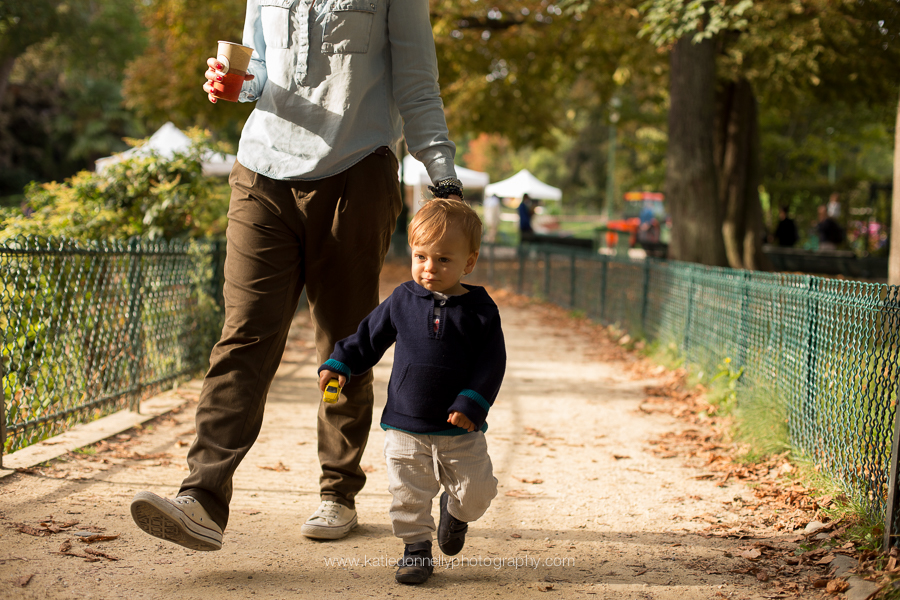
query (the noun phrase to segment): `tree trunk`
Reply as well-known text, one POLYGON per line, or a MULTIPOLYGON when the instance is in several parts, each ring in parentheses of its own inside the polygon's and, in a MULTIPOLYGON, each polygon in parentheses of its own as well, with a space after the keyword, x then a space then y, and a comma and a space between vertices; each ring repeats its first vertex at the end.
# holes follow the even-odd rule
POLYGON ((670 57, 670 107, 668 120, 669 132, 665 189, 673 224, 668 256, 673 259, 719 266, 728 265, 722 235, 722 213, 718 196, 713 137, 715 108, 715 63, 713 42, 707 39, 696 45, 687 37, 676 43, 670 57))
POLYGON ((746 79, 726 83, 720 95, 718 137, 716 148, 717 165, 719 169, 720 202, 724 210, 722 232, 728 263, 731 267, 758 270, 770 270, 770 263, 762 251, 764 225, 762 209, 759 197, 759 143, 757 103, 753 89, 746 79))
POLYGON ((0 113, 3 112, 4 103, 9 80, 16 60, 16 56, 8 57, 0 57, 0 113))
POLYGON ((895 134, 894 165, 893 174, 892 209, 889 256, 888 285, 900 285, 900 102, 898 104, 895 134))

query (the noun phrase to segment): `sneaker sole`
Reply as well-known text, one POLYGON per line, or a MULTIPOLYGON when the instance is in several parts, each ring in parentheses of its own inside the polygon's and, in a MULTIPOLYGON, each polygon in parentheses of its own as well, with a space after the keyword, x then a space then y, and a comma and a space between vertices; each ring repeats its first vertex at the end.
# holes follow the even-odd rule
POLYGON ((152 536, 174 543, 193 550, 204 551, 213 551, 220 550, 222 546, 222 534, 198 524, 191 520, 180 510, 163 498, 149 492, 137 492, 131 504, 131 512, 133 519, 140 529, 152 536))
POLYGON ((334 527, 304 524, 301 528, 301 534, 307 538, 331 540, 343 538, 353 529, 357 527, 358 523, 358 518, 356 514, 347 525, 339 527, 334 527))

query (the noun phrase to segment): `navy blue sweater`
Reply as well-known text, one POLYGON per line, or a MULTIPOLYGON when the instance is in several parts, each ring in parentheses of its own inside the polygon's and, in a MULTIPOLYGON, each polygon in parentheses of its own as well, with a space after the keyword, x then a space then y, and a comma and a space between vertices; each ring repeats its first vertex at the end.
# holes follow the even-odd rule
POLYGON ((377 363, 389 347, 396 342, 393 367, 388 390, 388 399, 382 417, 382 427, 433 435, 460 435, 468 432, 447 422, 449 412, 462 412, 482 431, 487 430, 486 417, 498 394, 506 366, 506 353, 498 309, 484 288, 464 285, 468 293, 449 297, 443 305, 426 289, 411 280, 400 286, 361 323, 356 333, 338 342, 332 355, 320 368, 342 373, 348 377, 365 373, 377 363), (435 332, 435 306, 440 306, 440 320, 435 332))

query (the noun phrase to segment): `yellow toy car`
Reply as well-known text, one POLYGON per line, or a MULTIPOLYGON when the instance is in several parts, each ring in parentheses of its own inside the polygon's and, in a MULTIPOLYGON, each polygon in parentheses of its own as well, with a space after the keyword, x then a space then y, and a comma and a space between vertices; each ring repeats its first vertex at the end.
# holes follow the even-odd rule
POLYGON ((341 387, 337 378, 331 378, 326 386, 323 396, 323 402, 332 404, 337 403, 341 392, 342 387, 341 387))

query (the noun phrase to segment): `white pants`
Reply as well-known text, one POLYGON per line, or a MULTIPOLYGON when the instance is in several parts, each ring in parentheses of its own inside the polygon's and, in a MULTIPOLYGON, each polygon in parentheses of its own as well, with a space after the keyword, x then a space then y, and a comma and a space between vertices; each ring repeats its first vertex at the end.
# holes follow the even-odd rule
POLYGON ((441 436, 409 433, 387 429, 384 450, 387 466, 389 490, 393 497, 390 514, 394 534, 408 544, 431 540, 436 525, 431 515, 433 498, 438 494, 442 483, 449 496, 448 509, 451 515, 464 522, 473 522, 484 514, 497 493, 497 481, 493 474, 485 437, 481 431, 458 436, 441 436))

